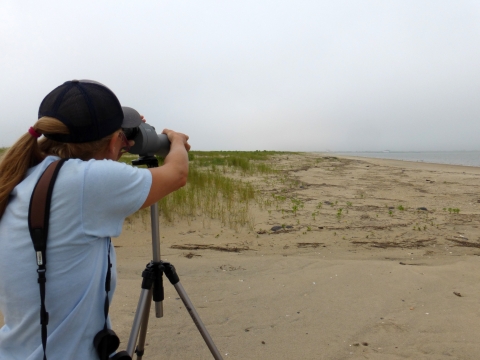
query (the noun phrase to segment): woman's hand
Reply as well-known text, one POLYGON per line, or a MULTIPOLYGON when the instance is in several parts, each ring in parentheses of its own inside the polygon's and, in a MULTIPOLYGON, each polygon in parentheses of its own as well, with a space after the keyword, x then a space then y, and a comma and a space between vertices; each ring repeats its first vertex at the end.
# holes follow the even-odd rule
POLYGON ((164 129, 162 133, 167 135, 168 138, 171 143, 175 141, 181 141, 185 147, 186 151, 190 151, 190 144, 188 144, 188 142, 189 136, 185 134, 173 131, 173 130, 168 129, 164 129))

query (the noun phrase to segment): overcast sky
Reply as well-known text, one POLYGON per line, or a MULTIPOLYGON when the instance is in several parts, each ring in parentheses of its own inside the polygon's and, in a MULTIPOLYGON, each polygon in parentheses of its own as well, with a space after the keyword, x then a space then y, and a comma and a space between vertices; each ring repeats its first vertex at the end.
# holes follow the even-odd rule
POLYGON ((1 115, 0 146, 9 146, 35 122, 39 105, 45 95, 68 79, 91 79, 104 83, 114 91, 123 105, 135 108, 160 132, 164 127, 187 133, 194 150, 293 150, 298 151, 407 150, 480 150, 480 2, 461 0, 396 0, 294 0, 108 1, 50 1, 0 0, 0 83, 1 115))

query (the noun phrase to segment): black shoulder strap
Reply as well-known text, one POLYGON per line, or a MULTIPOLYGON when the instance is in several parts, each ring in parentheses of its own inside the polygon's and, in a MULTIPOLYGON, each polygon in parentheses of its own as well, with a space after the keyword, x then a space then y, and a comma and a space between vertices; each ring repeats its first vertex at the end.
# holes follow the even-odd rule
POLYGON ((45 275, 46 269, 46 244, 47 244, 50 209, 51 198, 55 181, 59 171, 62 166, 67 159, 61 159, 50 164, 43 173, 39 179, 34 189, 30 202, 28 218, 28 223, 29 229, 36 255, 38 279, 40 290, 41 307, 40 312, 40 323, 42 327, 41 332, 44 355, 43 359, 46 360, 46 352, 48 313, 45 307, 45 285, 46 279, 45 275))

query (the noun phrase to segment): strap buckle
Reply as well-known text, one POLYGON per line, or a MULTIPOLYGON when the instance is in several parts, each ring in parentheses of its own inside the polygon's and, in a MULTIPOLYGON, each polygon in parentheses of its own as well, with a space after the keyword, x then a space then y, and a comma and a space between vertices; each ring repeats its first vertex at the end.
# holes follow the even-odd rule
POLYGON ((44 265, 43 256, 43 255, 42 251, 36 251, 37 265, 39 266, 44 265))

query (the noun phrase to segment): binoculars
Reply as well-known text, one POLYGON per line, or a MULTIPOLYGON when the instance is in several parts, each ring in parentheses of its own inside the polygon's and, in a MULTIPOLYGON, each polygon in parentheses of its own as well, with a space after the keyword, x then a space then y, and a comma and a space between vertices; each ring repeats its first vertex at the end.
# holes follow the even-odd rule
POLYGON ((157 155, 164 158, 170 152, 170 142, 166 134, 157 134, 154 127, 142 121, 139 113, 131 107, 122 107, 124 115, 124 126, 122 129, 128 141, 129 140, 134 140, 134 145, 127 152, 140 155, 141 157, 146 156, 152 156, 157 155))

